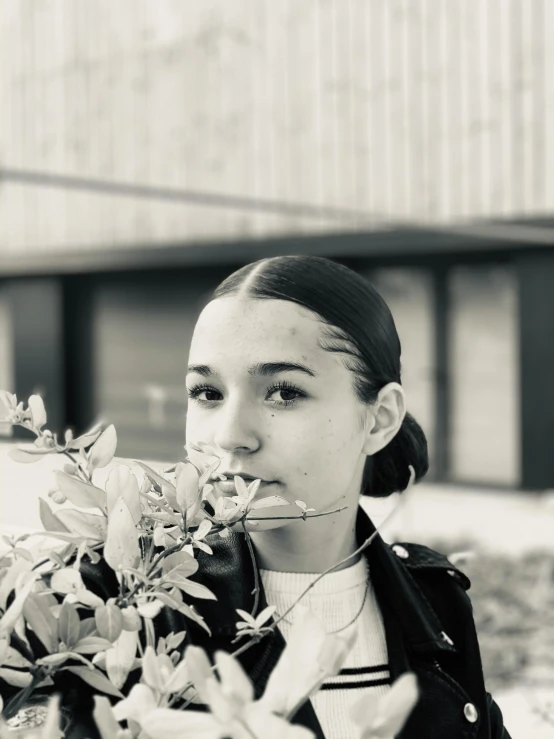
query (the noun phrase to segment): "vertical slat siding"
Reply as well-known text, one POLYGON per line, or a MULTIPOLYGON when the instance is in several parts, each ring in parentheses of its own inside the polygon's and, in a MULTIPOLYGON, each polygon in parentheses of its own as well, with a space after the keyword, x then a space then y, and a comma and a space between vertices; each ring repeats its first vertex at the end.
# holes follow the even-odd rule
MULTIPOLYGON (((458 0, 313 0, 272 2, 268 0, 120 0, 115 4, 105 0, 25 0, 1 4, 0 27, 2 45, 1 166, 148 185, 360 210, 370 218, 446 223, 458 220, 548 214, 554 207, 554 56, 554 6, 545 0, 485 0, 479 4, 458 0)), ((0 194, 0 247, 4 254, 178 242, 359 228, 357 218, 345 221, 150 200, 71 190, 62 191, 3 179, 0 194)))

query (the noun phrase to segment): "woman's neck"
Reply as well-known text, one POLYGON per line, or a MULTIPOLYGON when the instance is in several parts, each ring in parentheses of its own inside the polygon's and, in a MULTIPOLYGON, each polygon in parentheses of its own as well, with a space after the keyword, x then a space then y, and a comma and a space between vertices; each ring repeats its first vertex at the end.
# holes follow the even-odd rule
MULTIPOLYGON (((299 521, 284 527, 250 534, 255 549, 258 566, 262 569, 287 572, 312 573, 322 573, 353 553, 357 548, 355 517, 330 516, 304 521, 299 521)), ((359 560, 360 554, 347 560, 337 570, 353 565, 359 560)))

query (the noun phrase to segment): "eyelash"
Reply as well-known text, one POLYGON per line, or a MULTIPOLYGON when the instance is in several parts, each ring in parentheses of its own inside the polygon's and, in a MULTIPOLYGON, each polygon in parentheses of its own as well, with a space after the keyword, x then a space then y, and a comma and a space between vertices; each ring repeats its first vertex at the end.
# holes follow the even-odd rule
MULTIPOLYGON (((289 381, 284 380, 277 383, 268 389, 268 394, 271 394, 277 390, 285 390, 292 391, 298 394, 299 397, 292 400, 283 400, 279 403, 276 403, 277 407, 289 407, 295 405, 301 398, 305 398, 306 394, 289 381)), ((204 385, 197 385, 187 390, 189 399, 201 404, 210 404, 218 402, 213 400, 204 400, 197 397, 203 392, 212 392, 219 393, 216 389, 210 386, 204 385)))

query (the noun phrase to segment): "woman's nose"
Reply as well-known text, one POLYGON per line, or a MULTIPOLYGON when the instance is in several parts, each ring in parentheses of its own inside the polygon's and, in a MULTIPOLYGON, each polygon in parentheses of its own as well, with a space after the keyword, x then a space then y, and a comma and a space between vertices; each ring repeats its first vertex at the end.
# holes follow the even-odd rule
POLYGON ((237 449, 244 449, 250 451, 256 451, 260 445, 260 438, 256 424, 255 413, 242 402, 227 402, 216 416, 215 420, 217 427, 213 438, 216 445, 222 450, 231 452, 237 449))

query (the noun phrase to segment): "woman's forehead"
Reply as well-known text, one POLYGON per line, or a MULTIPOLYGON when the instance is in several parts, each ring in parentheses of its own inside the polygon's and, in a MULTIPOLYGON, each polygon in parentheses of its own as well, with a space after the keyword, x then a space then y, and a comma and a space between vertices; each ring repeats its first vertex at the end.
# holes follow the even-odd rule
POLYGON ((219 359, 218 363, 242 360, 250 365, 253 359, 258 363, 284 361, 296 362, 309 366, 315 363, 320 366, 332 362, 333 356, 322 349, 319 343, 322 336, 322 324, 316 317, 303 307, 289 301, 268 299, 261 300, 232 297, 215 299, 205 307, 196 324, 190 350, 189 364, 206 363, 219 359))

